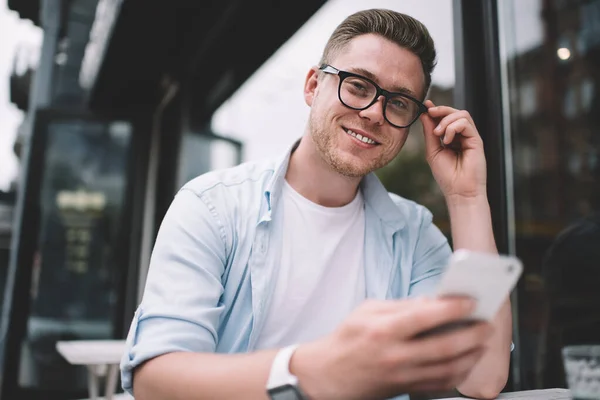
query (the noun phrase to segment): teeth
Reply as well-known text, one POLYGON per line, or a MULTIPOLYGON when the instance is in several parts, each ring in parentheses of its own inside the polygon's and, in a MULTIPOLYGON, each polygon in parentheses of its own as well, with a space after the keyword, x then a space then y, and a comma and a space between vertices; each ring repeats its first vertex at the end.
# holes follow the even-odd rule
POLYGON ((376 142, 367 137, 365 137, 352 131, 353 130, 348 130, 347 133, 352 136, 365 143, 370 144, 376 144, 376 142))

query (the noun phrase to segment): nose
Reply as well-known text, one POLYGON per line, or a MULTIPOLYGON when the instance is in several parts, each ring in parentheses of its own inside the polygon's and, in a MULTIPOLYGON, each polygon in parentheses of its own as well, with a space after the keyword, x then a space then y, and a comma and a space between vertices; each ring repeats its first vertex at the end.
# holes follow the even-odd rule
POLYGON ((369 107, 365 109, 360 111, 359 114, 362 118, 365 118, 376 124, 383 125, 384 121, 384 114, 383 116, 385 96, 379 96, 376 102, 369 107))

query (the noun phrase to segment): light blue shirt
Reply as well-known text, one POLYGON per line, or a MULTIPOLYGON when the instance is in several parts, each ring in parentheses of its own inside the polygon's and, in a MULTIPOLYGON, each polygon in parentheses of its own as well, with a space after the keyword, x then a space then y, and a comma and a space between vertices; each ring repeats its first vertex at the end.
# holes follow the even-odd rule
MULTIPOLYGON (((146 360, 171 352, 199 352, 240 353, 254 350, 277 278, 277 270, 281 257, 283 229, 282 216, 277 207, 290 157, 290 151, 280 160, 241 164, 233 168, 210 172, 194 179, 179 190, 162 222, 152 255, 143 298, 133 318, 127 340, 127 346, 121 362, 122 388, 132 393, 132 370, 146 360)), ((374 173, 363 178, 360 187, 365 201, 365 229, 364 256, 366 296, 375 299, 393 299, 432 293, 451 253, 447 239, 432 222, 432 215, 426 208, 387 191, 374 173)))

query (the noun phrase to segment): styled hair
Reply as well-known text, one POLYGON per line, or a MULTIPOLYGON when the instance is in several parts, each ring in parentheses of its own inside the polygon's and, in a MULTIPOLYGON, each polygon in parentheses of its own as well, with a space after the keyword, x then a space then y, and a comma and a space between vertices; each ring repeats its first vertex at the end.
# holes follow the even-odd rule
POLYGON ((326 44, 319 65, 327 64, 341 52, 349 43, 352 39, 365 34, 375 34, 383 37, 410 51, 420 59, 425 79, 425 86, 424 95, 426 94, 431 83, 431 76, 436 64, 436 52, 434 42, 429 33, 428 29, 419 21, 407 15, 387 9, 370 9, 357 12, 349 16, 336 27, 326 44))

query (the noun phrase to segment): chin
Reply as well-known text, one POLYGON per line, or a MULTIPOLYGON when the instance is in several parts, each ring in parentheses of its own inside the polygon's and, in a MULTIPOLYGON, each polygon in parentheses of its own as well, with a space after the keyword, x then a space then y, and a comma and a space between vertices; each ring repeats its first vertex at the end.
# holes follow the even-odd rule
POLYGON ((351 154, 339 154, 339 153, 330 158, 330 162, 329 163, 333 170, 349 178, 361 178, 375 170, 371 165, 359 157, 351 154))

